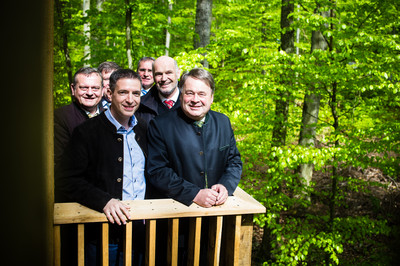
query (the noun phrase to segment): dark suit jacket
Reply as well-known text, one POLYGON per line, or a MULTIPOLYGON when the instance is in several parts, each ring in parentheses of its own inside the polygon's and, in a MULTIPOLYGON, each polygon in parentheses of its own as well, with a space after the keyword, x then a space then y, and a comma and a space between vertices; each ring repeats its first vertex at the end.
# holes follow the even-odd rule
POLYGON ((241 179, 242 163, 228 116, 209 110, 206 121, 202 129, 195 126, 190 118, 186 117, 181 108, 156 117, 150 121, 148 132, 148 153, 147 168, 148 180, 166 197, 170 197, 189 206, 201 188, 209 188, 215 184, 223 184, 231 196, 241 179))
POLYGON ((62 154, 70 138, 75 127, 81 124, 85 121, 89 119, 85 111, 80 108, 75 102, 70 104, 59 108, 55 110, 54 115, 54 159, 56 163, 60 160, 62 154))
POLYGON ((177 109, 180 105, 180 100, 179 96, 177 101, 171 109, 168 109, 161 101, 158 94, 158 90, 155 84, 153 86, 147 94, 141 97, 141 102, 139 107, 135 114, 136 117, 140 117, 145 120, 148 124, 152 118, 153 118, 158 115, 177 109))
MULTIPOLYGON (((122 199, 123 161, 123 140, 122 135, 116 133, 116 128, 107 118, 104 112, 98 116, 88 120, 76 127, 60 161, 56 168, 56 198, 60 201, 75 201, 95 210, 102 212, 104 207, 109 200, 113 198, 122 199)), ((138 122, 134 129, 135 133, 135 137, 145 156, 147 156, 146 135, 147 126, 144 121, 138 118, 138 122)))

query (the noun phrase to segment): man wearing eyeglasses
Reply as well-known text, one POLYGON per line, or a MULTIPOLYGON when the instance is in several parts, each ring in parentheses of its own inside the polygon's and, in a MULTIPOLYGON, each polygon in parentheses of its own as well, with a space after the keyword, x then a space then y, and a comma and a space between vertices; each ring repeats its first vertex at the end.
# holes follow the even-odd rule
POLYGON ((96 116, 104 110, 99 104, 102 98, 103 92, 103 82, 101 74, 96 68, 87 67, 83 67, 74 74, 74 79, 71 85, 72 103, 57 109, 54 114, 54 160, 56 164, 59 160, 63 152, 63 151, 69 140, 75 127, 92 117, 96 116))

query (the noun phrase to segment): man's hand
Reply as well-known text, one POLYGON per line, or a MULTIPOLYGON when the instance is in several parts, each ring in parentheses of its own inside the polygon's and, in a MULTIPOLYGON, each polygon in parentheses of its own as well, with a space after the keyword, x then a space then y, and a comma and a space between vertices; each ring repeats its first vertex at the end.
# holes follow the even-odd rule
POLYGON ((126 224, 128 219, 132 219, 130 217, 129 210, 130 212, 130 207, 124 204, 118 200, 116 199, 111 199, 106 205, 103 209, 103 211, 105 214, 110 223, 114 224, 115 221, 118 225, 124 224, 125 225, 126 224))
POLYGON ((216 184, 214 185, 210 188, 218 193, 218 195, 216 199, 215 205, 222 205, 227 200, 228 196, 228 192, 226 188, 221 184, 216 184))
POLYGON ((214 190, 210 189, 201 189, 193 200, 195 203, 203 207, 210 207, 214 205, 215 205, 217 198, 218 194, 219 193, 214 190))

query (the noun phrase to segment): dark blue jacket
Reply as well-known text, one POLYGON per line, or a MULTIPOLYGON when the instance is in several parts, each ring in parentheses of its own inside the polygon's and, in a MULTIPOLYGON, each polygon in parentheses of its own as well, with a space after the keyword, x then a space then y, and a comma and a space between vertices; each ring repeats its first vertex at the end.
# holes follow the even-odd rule
POLYGON ((190 205, 200 189, 209 188, 215 184, 223 184, 231 196, 241 179, 242 163, 228 116, 212 111, 208 112, 205 124, 200 128, 194 125, 192 120, 183 113, 182 108, 178 109, 156 117, 150 121, 148 132, 148 153, 147 168, 148 180, 166 197, 172 198, 186 205, 190 205))

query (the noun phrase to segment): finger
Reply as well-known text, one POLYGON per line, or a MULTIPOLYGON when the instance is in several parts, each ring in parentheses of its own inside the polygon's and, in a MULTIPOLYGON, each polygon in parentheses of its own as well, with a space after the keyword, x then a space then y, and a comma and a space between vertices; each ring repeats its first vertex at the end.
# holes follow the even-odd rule
POLYGON ((107 218, 110 223, 114 224, 115 221, 114 220, 110 212, 111 211, 105 211, 105 214, 107 218))
POLYGON ((123 204, 122 205, 121 210, 124 216, 127 217, 128 220, 131 220, 130 211, 131 207, 130 209, 130 206, 123 204))
POLYGON ((124 224, 122 225, 126 225, 127 221, 126 217, 124 216, 122 212, 118 212, 116 213, 120 222, 121 223, 118 225, 124 224))
POLYGON ((115 222, 119 225, 121 225, 121 221, 117 213, 115 211, 114 213, 113 211, 112 216, 115 222))

